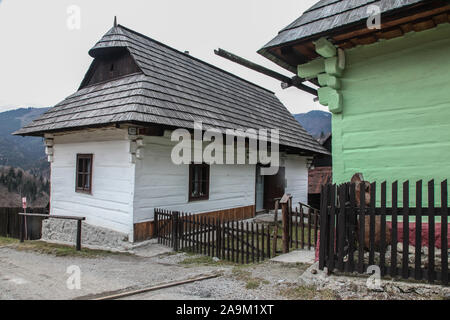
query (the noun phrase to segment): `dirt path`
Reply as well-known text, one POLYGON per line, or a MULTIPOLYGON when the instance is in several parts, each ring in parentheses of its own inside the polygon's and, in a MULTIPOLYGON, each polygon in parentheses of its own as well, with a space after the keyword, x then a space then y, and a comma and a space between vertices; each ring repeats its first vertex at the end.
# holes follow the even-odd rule
POLYGON ((176 257, 152 257, 146 258, 137 256, 115 255, 94 258, 56 257, 51 255, 17 250, 9 248, 0 248, 0 299, 68 299, 130 288, 138 288, 163 282, 182 279, 213 271, 212 267, 200 267, 193 269, 177 264, 176 257), (81 290, 69 290, 66 283, 71 274, 66 271, 69 266, 79 266, 81 273, 81 290))
POLYGON ((181 300, 204 299, 226 300, 241 299, 249 300, 262 299, 432 299, 448 298, 449 290, 436 286, 424 289, 425 285, 417 285, 412 289, 396 283, 387 283, 383 292, 369 290, 365 284, 365 279, 346 277, 327 276, 318 272, 311 272, 311 266, 307 264, 285 264, 269 262, 244 266, 236 265, 201 256, 190 255, 183 253, 174 253, 159 254, 163 248, 154 247, 150 250, 140 249, 139 255, 105 254, 98 256, 58 256, 30 251, 23 251, 10 246, 0 247, 0 299, 88 299, 128 290, 140 289, 173 281, 185 280, 207 274, 220 273, 219 277, 127 297, 122 299, 177 299, 181 300), (81 288, 72 290, 67 288, 67 280, 71 275, 66 272, 69 266, 78 266, 81 272, 80 281, 81 288), (158 254, 152 256, 152 251, 158 254))

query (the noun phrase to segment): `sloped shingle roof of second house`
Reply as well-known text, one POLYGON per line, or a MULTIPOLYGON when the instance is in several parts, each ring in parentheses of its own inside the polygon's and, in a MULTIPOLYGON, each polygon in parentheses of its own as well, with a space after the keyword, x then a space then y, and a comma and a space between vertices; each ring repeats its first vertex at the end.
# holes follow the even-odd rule
POLYGON ((15 133, 21 135, 40 135, 45 132, 56 131, 64 129, 125 122, 151 123, 192 129, 194 121, 202 122, 205 130, 212 127, 221 129, 274 128, 280 129, 280 144, 314 152, 327 153, 301 126, 281 103, 272 92, 251 83, 156 41, 119 25, 111 29, 89 52, 93 56, 104 48, 126 47, 143 73, 137 73, 103 83, 96 84, 82 88, 48 111, 39 118, 15 133))

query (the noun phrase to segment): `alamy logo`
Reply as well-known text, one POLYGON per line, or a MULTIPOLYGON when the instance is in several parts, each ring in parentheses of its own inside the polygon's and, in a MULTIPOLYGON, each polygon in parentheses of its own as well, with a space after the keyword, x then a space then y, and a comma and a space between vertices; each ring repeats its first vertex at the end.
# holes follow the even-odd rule
POLYGON ((367 20, 367 28, 371 30, 374 29, 381 29, 381 8, 377 5, 369 5, 367 9, 367 14, 371 15, 370 16, 367 20))
POLYGON ((80 290, 81 288, 81 270, 79 266, 75 265, 72 265, 68 267, 67 266, 66 273, 70 275, 69 277, 66 281, 66 285, 69 290, 80 290))
POLYGON ((70 30, 80 30, 81 28, 81 10, 79 6, 75 5, 70 5, 67 9, 66 11, 68 15, 66 22, 67 28, 70 30))
POLYGON ((220 130, 215 128, 206 129, 203 135, 203 127, 201 122, 194 122, 194 140, 191 134, 187 129, 178 129, 174 131, 171 136, 171 140, 178 142, 172 150, 171 155, 172 162, 177 165, 194 163, 219 164, 260 164, 270 166, 261 168, 261 175, 273 175, 277 174, 279 167, 279 129, 259 129, 258 131, 254 129, 226 129, 224 133, 220 130))
POLYGON ((376 290, 380 291, 382 290, 381 281, 381 272, 380 267, 375 265, 372 265, 367 268, 367 274, 368 274, 372 275, 367 279, 366 284, 367 288, 371 290, 376 290))

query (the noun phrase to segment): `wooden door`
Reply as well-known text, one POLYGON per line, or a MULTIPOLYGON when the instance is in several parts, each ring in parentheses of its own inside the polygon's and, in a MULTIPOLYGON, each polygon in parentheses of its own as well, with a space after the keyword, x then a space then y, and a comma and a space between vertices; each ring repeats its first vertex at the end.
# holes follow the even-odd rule
POLYGON ((268 175, 264 176, 264 209, 269 210, 274 210, 274 198, 280 198, 284 195, 285 191, 285 167, 280 167, 276 175, 268 175))

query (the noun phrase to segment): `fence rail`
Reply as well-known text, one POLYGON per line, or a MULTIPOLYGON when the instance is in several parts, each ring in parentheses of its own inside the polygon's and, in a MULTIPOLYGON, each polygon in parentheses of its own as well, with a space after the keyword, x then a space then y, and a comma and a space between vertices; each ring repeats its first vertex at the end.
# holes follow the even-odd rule
MULTIPOLYGON (((0 210, 0 236, 13 238, 20 239, 21 223, 21 218, 18 213, 23 211, 23 209, 18 207, 16 208, 6 208, 2 207, 0 210)), ((27 240, 36 240, 41 238, 42 221, 45 217, 27 217, 24 223, 25 236, 27 240)), ((27 211, 33 213, 46 214, 48 213, 46 208, 28 208, 27 211)))
POLYGON ((422 181, 416 182, 415 207, 410 207, 410 191, 409 180, 403 184, 403 191, 399 198, 398 182, 392 183, 391 207, 387 206, 387 182, 382 183, 378 193, 376 183, 370 184, 369 201, 365 192, 358 190, 359 186, 354 184, 330 185, 322 187, 321 200, 321 211, 319 255, 319 268, 323 270, 325 266, 331 271, 366 273, 368 267, 372 265, 378 265, 382 276, 400 277, 406 279, 427 280, 431 283, 439 281, 444 285, 448 285, 449 272, 448 267, 448 200, 447 180, 441 183, 440 207, 435 207, 435 196, 434 181, 428 182, 428 206, 423 208, 422 199, 422 181), (381 195, 378 208, 376 197, 377 193, 381 195), (436 222, 436 217, 440 217, 440 223, 436 222), (411 216, 415 218, 414 222, 410 221, 411 216))
MULTIPOLYGON (((288 249, 309 248, 314 247, 317 241, 317 234, 319 219, 319 211, 308 210, 307 213, 302 205, 294 210, 289 206, 290 209, 285 212, 288 223, 280 227, 276 213, 274 223, 260 223, 245 221, 225 221, 204 216, 161 209, 155 209, 155 221, 158 243, 173 247, 175 251, 182 250, 205 255, 242 264, 262 261, 270 258, 285 251, 282 241, 287 239, 288 249), (287 238, 283 237, 283 230, 287 230, 287 238)), ((275 204, 277 209, 279 204, 275 204)))

